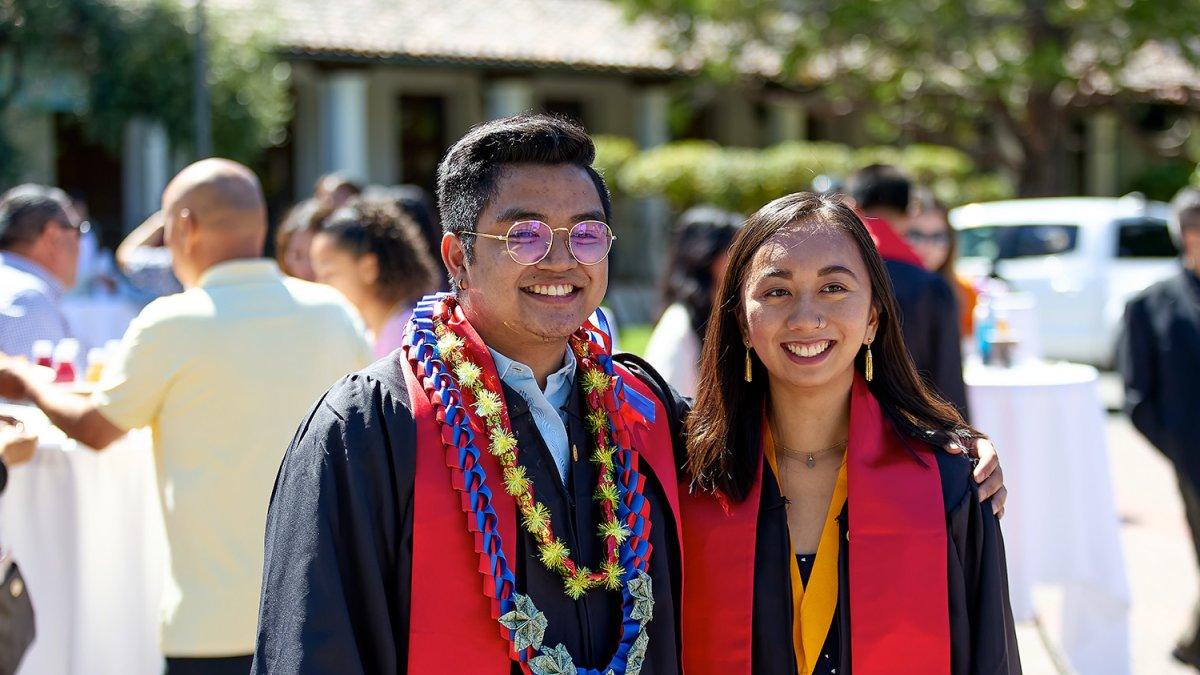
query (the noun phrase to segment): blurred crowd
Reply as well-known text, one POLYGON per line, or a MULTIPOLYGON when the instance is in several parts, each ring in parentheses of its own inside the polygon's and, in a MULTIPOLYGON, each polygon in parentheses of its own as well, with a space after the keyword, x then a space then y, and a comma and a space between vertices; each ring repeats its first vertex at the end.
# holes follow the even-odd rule
MULTIPOLYGON (((82 397, 52 360, 40 365, 42 346, 90 338, 73 333, 63 299, 80 278, 81 254, 89 229, 84 211, 58 188, 23 184, 4 193, 0 204, 0 398, 33 402, 60 431, 96 450, 107 448, 133 429, 152 426, 164 516, 172 557, 172 575, 182 599, 164 628, 163 644, 170 672, 188 672, 195 655, 251 653, 262 563, 263 522, 280 455, 300 419, 331 383, 397 348, 413 305, 445 278, 435 253, 441 240, 433 207, 424 191, 410 186, 365 189, 339 176, 324 176, 311 196, 291 209, 276 230, 276 259, 266 257, 269 230, 260 181, 247 167, 214 158, 190 166, 174 178, 163 193, 162 209, 133 231, 117 248, 111 284, 147 301, 82 397), (213 584, 213 569, 220 569, 220 584, 213 584)), ((7 481, 7 467, 29 460, 38 442, 34 431, 14 417, 0 417, 0 487, 7 481)), ((248 672, 244 658, 228 662, 234 672, 248 672)))

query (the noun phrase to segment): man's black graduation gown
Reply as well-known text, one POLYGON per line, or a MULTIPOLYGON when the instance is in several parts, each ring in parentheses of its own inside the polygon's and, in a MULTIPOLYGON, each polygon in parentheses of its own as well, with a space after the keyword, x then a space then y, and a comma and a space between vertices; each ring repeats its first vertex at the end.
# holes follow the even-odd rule
MULTIPOLYGON (((951 664, 952 675, 1007 675, 1021 672, 1014 625, 1009 603, 1007 574, 1000 528, 989 502, 980 503, 969 458, 937 451, 946 514, 951 664)), ((756 675, 793 675, 797 672, 792 639, 792 601, 790 567, 794 555, 790 543, 785 503, 770 467, 763 461, 765 475, 762 484, 757 530, 754 588, 752 669, 756 675)), ((838 603, 831 631, 837 631, 837 654, 831 654, 833 665, 823 664, 818 673, 851 674, 850 647, 849 584, 839 584, 838 603)), ((848 546, 839 546, 839 580, 848 580, 848 546)), ((840 542, 845 542, 850 525, 846 507, 839 516, 840 542)))
MULTIPOLYGON (((268 511, 264 575, 254 672, 288 673, 292 672, 385 675, 408 672, 414 474, 416 439, 399 353, 337 383, 318 403, 298 431, 284 459, 268 511)), ((506 386, 503 390, 520 449, 519 460, 532 479, 538 499, 551 509, 554 532, 566 541, 576 560, 595 569, 603 560, 603 544, 596 532, 601 520, 592 498, 596 483, 591 446, 582 419, 579 381, 567 405, 569 438, 579 451, 571 463, 566 487, 522 397, 506 386)), ((575 602, 564 593, 562 580, 539 563, 533 538, 515 522, 503 525, 504 536, 516 536, 517 590, 530 595, 549 620, 545 644, 564 644, 579 664, 599 669, 608 663, 619 640, 620 593, 597 589, 575 602)), ((673 517, 660 484, 644 461, 640 470, 649 475, 644 493, 650 502, 652 554, 650 568, 656 602, 643 674, 678 674, 679 544, 673 517)), ((679 401, 668 401, 673 430, 678 428, 679 401)), ((471 542, 464 520, 463 546, 471 542)), ((666 386, 654 381, 651 388, 662 393, 666 386)))

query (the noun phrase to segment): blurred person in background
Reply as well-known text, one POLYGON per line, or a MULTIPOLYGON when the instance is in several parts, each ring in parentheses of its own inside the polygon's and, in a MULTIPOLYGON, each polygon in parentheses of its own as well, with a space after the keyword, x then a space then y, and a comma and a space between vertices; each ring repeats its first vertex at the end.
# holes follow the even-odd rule
POLYGON ((973 335, 973 316, 978 294, 973 285, 955 272, 957 257, 957 238, 949 219, 949 210, 927 187, 916 190, 912 211, 903 237, 921 259, 925 268, 940 275, 954 293, 959 312, 961 332, 964 337, 973 335))
POLYGON ((22 184, 0 195, 0 353, 30 358, 34 341, 42 340, 58 341, 73 335, 62 309, 62 296, 76 284, 81 234, 79 221, 72 208, 67 194, 60 189, 36 184, 22 184))
POLYGON ((34 455, 37 443, 37 436, 27 431, 21 421, 6 415, 0 415, 0 493, 4 492, 8 479, 8 469, 29 461, 34 455))
POLYGON ((163 213, 157 210, 125 237, 117 249, 115 256, 117 264, 134 290, 143 296, 143 304, 159 297, 181 292, 183 288, 172 267, 172 253, 165 245, 163 213))
MULTIPOLYGON (((17 671, 26 652, 36 637, 36 619, 26 582, 12 556, 12 552, 5 549, 0 541, 0 601, 0 673, 8 674, 17 671)), ((7 485, 9 469, 30 460, 36 451, 37 436, 27 432, 21 421, 5 415, 0 415, 0 495, 4 492, 7 485)))
POLYGON ((263 558, 264 521, 281 452, 312 403, 336 380, 373 360, 360 323, 344 299, 331 288, 286 277, 262 254, 267 234, 266 207, 258 179, 248 168, 228 160, 207 159, 187 167, 170 182, 163 194, 162 216, 176 274, 188 290, 152 301, 132 323, 94 395, 85 397, 43 382, 28 364, 14 359, 0 360, 0 397, 32 400, 61 431, 89 447, 103 450, 131 429, 151 426, 163 510, 171 556, 171 576, 181 593, 179 604, 165 620, 161 642, 169 673, 247 673, 253 649, 263 558))
POLYGON ((72 207, 80 225, 81 234, 80 252, 77 264, 76 291, 86 294, 101 290, 111 293, 116 292, 118 287, 114 274, 112 255, 108 249, 103 248, 99 232, 90 221, 90 214, 85 195, 77 190, 69 193, 72 207))
POLYGON ((307 281, 316 281, 311 260, 311 247, 314 234, 320 228, 321 222, 331 211, 315 199, 308 199, 294 205, 284 217, 275 235, 275 257, 284 274, 307 281))
POLYGON ((343 294, 357 309, 366 323, 376 357, 382 358, 401 346, 404 330, 416 301, 436 288, 437 281, 435 268, 417 226, 391 202, 354 198, 327 217, 313 238, 311 250, 312 266, 318 282, 329 285, 343 294))
POLYGON ((895 167, 877 164, 868 166, 853 173, 846 183, 846 191, 868 228, 884 261, 896 297, 903 336, 918 371, 940 396, 953 404, 965 419, 969 419, 966 392, 963 378, 959 312, 952 287, 941 276, 926 269, 920 257, 902 236, 908 230, 912 186, 910 180, 895 167))
MULTIPOLYGON (((1200 189, 1186 188, 1174 198, 1172 232, 1181 251, 1182 268, 1178 274, 1152 285, 1128 303, 1118 347, 1118 366, 1125 383, 1125 410, 1137 430, 1173 463, 1196 555, 1200 562, 1200 209, 1200 189)), ((1178 660, 1200 670, 1200 606, 1198 602, 1191 623, 1172 654, 1178 660)))
POLYGON ((679 217, 662 289, 664 310, 647 343, 645 358, 679 394, 689 397, 695 396, 701 341, 709 318, 715 294, 724 275, 728 260, 728 248, 742 221, 741 215, 710 206, 697 206, 686 211, 679 217))
POLYGON ((361 195, 363 187, 342 174, 330 173, 321 176, 315 183, 313 197, 320 206, 331 211, 341 206, 351 198, 361 195))
POLYGON ((443 233, 432 202, 426 190, 416 185, 407 184, 391 187, 370 186, 364 192, 364 196, 371 198, 392 201, 407 216, 415 223, 424 240, 430 258, 434 263, 437 270, 438 284, 437 290, 448 290, 446 271, 440 257, 440 246, 443 233))

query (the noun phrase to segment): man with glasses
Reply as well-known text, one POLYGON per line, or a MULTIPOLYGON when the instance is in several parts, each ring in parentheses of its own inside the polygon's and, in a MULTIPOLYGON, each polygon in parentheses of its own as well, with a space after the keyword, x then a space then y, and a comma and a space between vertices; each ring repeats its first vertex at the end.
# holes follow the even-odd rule
POLYGON ((0 198, 0 353, 31 357, 33 342, 40 340, 57 341, 72 335, 61 307, 61 296, 75 284, 81 234, 80 225, 67 194, 60 189, 36 184, 24 184, 11 189, 0 198))
POLYGON ((404 350, 334 385, 303 423, 284 459, 267 520, 266 557, 255 672, 422 673, 520 673, 522 661, 534 672, 678 673, 679 546, 674 505, 678 498, 670 427, 679 420, 678 402, 634 360, 612 361, 600 330, 581 330, 606 293, 611 242, 609 194, 593 163, 595 149, 585 130, 554 116, 524 115, 479 125, 451 148, 439 167, 439 206, 445 231, 440 248, 454 292, 419 305, 404 350))

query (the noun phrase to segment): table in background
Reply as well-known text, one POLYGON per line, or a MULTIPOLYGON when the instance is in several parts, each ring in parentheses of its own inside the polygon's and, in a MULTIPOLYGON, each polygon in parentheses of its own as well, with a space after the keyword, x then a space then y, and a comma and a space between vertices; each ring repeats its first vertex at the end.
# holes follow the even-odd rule
POLYGON ((99 454, 66 438, 33 407, 0 404, 0 413, 19 418, 40 437, 37 451, 31 462, 11 469, 5 494, 0 495, 0 542, 11 550, 25 578, 35 610, 37 638, 24 659, 18 675, 58 675, 83 674, 158 675, 163 670, 159 625, 168 560, 165 533, 155 487, 155 470, 148 431, 133 431, 99 454))
POLYGON ((1130 595, 1111 480, 1105 429, 1105 410, 1100 398, 1097 371, 1089 366, 1064 363, 1042 363, 1002 369, 972 365, 965 373, 973 425, 992 438, 1000 453, 1009 495, 1002 527, 1005 540, 1012 606, 1017 621, 1033 618, 1032 588, 1046 583, 1063 589, 1063 649, 1073 669, 1084 675, 1129 673, 1130 664, 1128 619, 1130 595))

